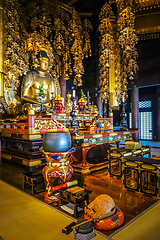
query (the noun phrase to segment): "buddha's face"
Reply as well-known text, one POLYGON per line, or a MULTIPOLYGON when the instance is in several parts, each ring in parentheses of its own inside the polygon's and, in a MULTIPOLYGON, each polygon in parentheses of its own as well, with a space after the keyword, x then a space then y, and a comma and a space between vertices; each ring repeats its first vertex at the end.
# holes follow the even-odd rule
POLYGON ((49 60, 50 59, 46 58, 41 57, 39 60, 39 70, 43 72, 46 72, 49 66, 49 60))

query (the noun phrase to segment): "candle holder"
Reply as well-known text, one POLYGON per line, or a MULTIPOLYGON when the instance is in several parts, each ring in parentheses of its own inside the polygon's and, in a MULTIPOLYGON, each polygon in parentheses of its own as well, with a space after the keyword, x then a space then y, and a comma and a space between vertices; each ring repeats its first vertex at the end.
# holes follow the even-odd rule
POLYGON ((44 111, 43 102, 41 102, 41 112, 43 112, 44 111))
POLYGON ((121 116, 122 118, 120 124, 120 129, 123 130, 128 130, 128 125, 127 124, 126 117, 125 108, 126 102, 122 101, 122 109, 121 116))
POLYGON ((79 133, 79 129, 78 122, 76 120, 76 96, 73 95, 72 98, 73 102, 71 114, 70 114, 72 118, 71 124, 71 128, 73 132, 79 133))
POLYGON ((90 98, 88 94, 87 99, 87 113, 91 114, 89 113, 91 113, 90 104, 90 98))
POLYGON ((50 111, 53 113, 55 113, 54 103, 54 99, 53 94, 55 93, 51 92, 52 96, 51 105, 50 111))

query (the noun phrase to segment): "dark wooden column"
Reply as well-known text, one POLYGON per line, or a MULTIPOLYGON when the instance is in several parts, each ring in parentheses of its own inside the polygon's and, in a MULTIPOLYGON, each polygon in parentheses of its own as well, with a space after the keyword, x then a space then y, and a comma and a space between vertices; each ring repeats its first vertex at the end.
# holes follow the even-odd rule
POLYGON ((4 1, 2 0, 0 0, 0 97, 4 96, 3 95, 3 75, 2 73, 4 72, 3 67, 3 60, 4 62, 3 58, 4 52, 3 53, 4 49, 3 39, 4 37, 4 8, 3 10, 4 1))
POLYGON ((64 98, 65 101, 66 95, 66 81, 64 75, 64 69, 62 66, 62 73, 60 77, 60 83, 61 93, 61 97, 64 98))
MULTIPOLYGON (((139 88, 134 84, 133 86, 132 84, 131 91, 131 95, 132 111, 132 128, 135 129, 139 128, 139 88)), ((133 135, 133 140, 137 142, 139 141, 139 135, 140 134, 136 133, 134 134, 133 135)))
POLYGON ((157 132, 156 136, 157 134, 157 139, 155 140, 160 141, 160 86, 157 86, 156 89, 157 94, 156 103, 157 107, 156 108, 156 134, 157 132))
POLYGON ((1 139, 0 141, 0 164, 1 162, 1 139))

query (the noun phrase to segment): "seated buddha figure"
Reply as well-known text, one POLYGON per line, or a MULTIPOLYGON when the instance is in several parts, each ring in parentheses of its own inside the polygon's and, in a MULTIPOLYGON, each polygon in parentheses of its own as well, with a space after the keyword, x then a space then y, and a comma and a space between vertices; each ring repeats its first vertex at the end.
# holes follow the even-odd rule
POLYGON ((38 60, 38 65, 37 70, 28 72, 27 75, 24 76, 22 80, 21 91, 21 99, 28 103, 32 104, 33 108, 34 107, 38 105, 41 105, 40 91, 43 87, 43 102, 45 107, 49 107, 49 103, 51 102, 52 96, 54 97, 58 95, 57 91, 57 86, 54 80, 50 75, 46 73, 48 69, 49 65, 49 58, 46 52, 44 51, 40 51, 36 56, 38 60))

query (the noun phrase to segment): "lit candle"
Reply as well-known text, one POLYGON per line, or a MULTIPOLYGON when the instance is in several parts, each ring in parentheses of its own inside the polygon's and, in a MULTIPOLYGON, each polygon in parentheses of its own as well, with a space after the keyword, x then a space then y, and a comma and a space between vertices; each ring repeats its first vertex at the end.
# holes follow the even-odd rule
POLYGON ((76 91, 77 90, 73 90, 73 97, 75 97, 76 91))
POLYGON ((122 98, 122 102, 125 102, 125 98, 123 96, 122 98))
POLYGON ((87 91, 87 97, 89 97, 89 91, 87 91))

